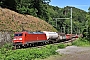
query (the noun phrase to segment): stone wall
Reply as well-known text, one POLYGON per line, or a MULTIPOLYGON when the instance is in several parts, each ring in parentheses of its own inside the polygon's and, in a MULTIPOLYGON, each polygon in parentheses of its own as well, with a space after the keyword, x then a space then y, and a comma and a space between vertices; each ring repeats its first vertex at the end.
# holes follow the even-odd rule
POLYGON ((12 33, 6 32, 0 32, 0 47, 7 43, 12 43, 12 36, 11 38, 12 33))

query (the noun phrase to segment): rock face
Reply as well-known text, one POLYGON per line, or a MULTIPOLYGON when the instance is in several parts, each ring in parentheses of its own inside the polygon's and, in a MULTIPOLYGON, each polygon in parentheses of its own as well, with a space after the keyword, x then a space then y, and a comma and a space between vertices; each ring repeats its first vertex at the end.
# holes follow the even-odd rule
POLYGON ((0 32, 0 47, 7 43, 8 43, 12 42, 11 33, 7 32, 0 32))

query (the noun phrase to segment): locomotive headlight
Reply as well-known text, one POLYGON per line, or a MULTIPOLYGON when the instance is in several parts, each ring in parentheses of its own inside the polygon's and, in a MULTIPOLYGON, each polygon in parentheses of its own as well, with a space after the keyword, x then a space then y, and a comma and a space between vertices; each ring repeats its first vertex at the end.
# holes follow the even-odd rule
POLYGON ((22 38, 19 38, 19 40, 22 40, 22 38))
POLYGON ((22 38, 15 38, 12 40, 22 40, 22 38))
POLYGON ((14 38, 13 40, 18 40, 14 38))

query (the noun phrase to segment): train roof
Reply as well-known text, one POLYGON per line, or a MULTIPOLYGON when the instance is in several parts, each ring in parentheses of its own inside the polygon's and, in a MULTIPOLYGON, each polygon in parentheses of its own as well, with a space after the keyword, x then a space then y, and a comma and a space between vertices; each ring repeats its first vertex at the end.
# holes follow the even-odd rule
POLYGON ((23 33, 34 34, 46 34, 42 32, 30 32, 24 31, 22 32, 15 32, 15 34, 23 33))
POLYGON ((28 34, 45 34, 42 32, 28 32, 28 34))

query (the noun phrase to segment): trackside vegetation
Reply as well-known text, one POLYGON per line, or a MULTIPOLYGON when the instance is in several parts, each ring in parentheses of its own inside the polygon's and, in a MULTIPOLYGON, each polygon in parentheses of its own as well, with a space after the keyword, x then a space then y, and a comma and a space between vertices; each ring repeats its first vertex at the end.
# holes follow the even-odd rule
POLYGON ((86 38, 80 38, 78 39, 72 43, 72 45, 81 46, 87 47, 90 46, 90 40, 86 38))
POLYGON ((43 59, 51 55, 55 55, 59 54, 55 51, 60 48, 64 48, 68 45, 64 44, 60 43, 61 44, 53 45, 54 44, 50 45, 46 45, 45 47, 39 48, 34 47, 36 48, 28 48, 22 49, 12 50, 12 45, 11 44, 7 44, 3 46, 0 50, 0 60, 32 60, 39 59, 43 59))
POLYGON ((64 43, 57 44, 53 45, 55 44, 44 45, 46 46, 39 48, 35 47, 29 48, 24 48, 13 50, 12 51, 12 47, 13 49, 12 44, 6 44, 1 48, 0 49, 0 60, 37 60, 46 58, 52 55, 57 55, 59 54, 55 51, 58 49, 64 48, 70 45, 83 46, 90 46, 90 41, 88 39, 84 38, 79 38, 73 42, 71 43, 73 44, 62 44, 64 43))

